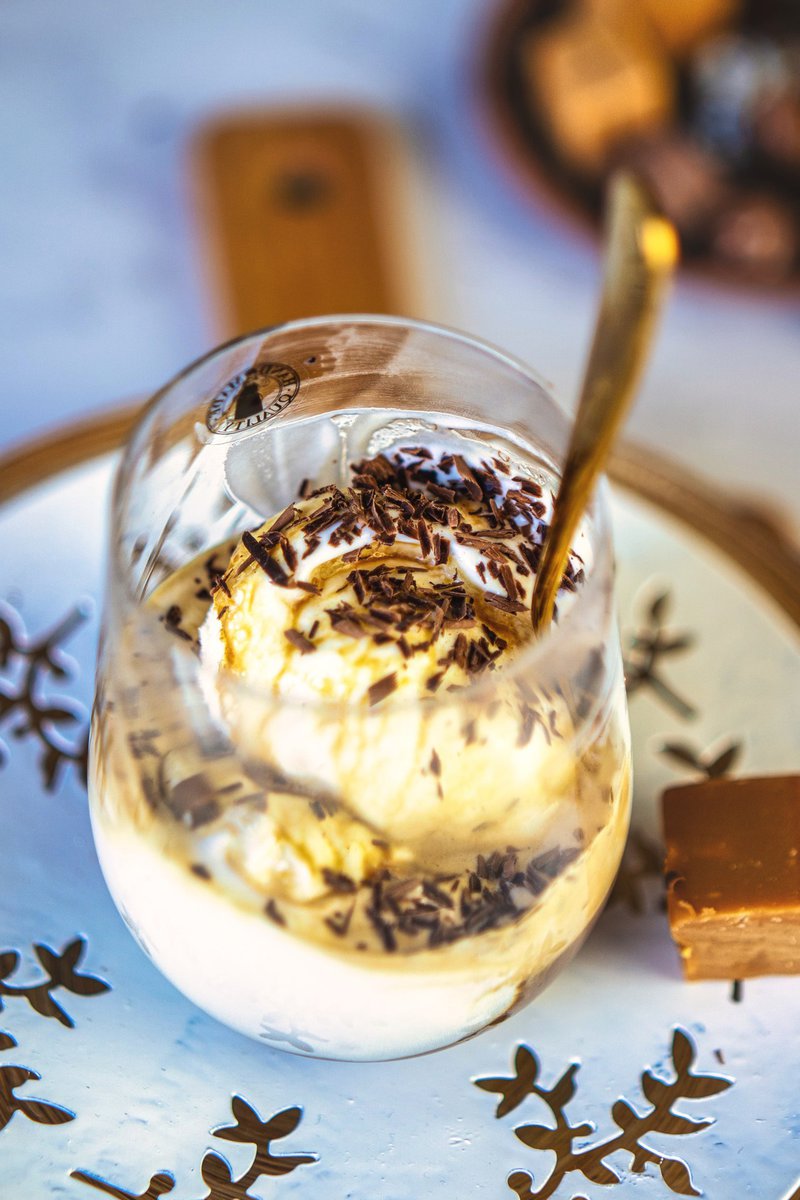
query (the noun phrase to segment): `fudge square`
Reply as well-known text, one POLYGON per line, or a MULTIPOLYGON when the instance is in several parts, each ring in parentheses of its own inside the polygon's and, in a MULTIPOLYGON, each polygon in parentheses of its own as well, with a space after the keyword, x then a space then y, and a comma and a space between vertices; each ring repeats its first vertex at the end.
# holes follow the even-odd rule
POLYGON ((739 979, 756 976, 800 973, 800 775, 741 779, 718 779, 667 789, 661 798, 666 846, 666 871, 668 915, 671 933, 680 951, 684 973, 687 979, 739 979))

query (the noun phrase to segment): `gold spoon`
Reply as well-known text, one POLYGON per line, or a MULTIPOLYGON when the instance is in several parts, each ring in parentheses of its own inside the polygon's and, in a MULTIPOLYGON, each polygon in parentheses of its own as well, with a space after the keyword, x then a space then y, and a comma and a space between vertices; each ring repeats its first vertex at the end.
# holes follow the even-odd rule
POLYGON ((539 634, 552 620, 556 596, 568 559, 571 542, 603 468, 616 435, 632 401, 643 368, 668 281, 678 257, 678 237, 671 223, 659 213, 645 188, 629 173, 618 173, 610 183, 606 237, 606 260, 600 304, 570 443, 533 590, 531 614, 534 631, 539 634))

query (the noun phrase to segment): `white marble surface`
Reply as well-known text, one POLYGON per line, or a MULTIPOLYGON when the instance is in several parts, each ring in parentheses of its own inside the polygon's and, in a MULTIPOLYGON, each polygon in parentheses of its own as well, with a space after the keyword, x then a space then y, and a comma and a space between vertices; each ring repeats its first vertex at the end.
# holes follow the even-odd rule
MULTIPOLYGON (((473 67, 492 5, 485 0, 220 0, 5 0, 0 8, 0 346, 2 365, 0 449, 61 421, 151 390, 217 339, 206 314, 185 185, 184 153, 196 123, 225 105, 357 101, 394 114, 415 134, 415 169, 436 254, 430 268, 443 281, 429 298, 427 315, 489 338, 536 365, 566 405, 572 401, 591 324, 599 268, 594 250, 544 210, 524 200, 498 168, 483 126, 473 67)), ((796 301, 764 301, 682 281, 677 289, 629 432, 717 481, 767 499, 800 523, 796 467, 798 440, 797 381, 800 376, 800 307, 796 301)))

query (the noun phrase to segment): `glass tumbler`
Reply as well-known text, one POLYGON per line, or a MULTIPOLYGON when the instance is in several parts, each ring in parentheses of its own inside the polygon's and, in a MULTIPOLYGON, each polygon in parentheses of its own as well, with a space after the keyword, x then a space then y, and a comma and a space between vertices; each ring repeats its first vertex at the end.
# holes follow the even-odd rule
POLYGON ((526 635, 530 589, 568 436, 568 422, 532 372, 500 351, 456 331, 392 318, 364 316, 298 321, 231 342, 194 363, 153 398, 127 443, 116 480, 91 752, 90 804, 97 851, 112 897, 140 945, 178 989, 219 1020, 272 1046, 319 1057, 372 1060, 411 1056, 457 1042, 512 1014, 565 966, 601 909, 622 856, 631 805, 629 732, 615 615, 609 521, 603 486, 582 523, 552 625, 539 639, 526 635), (290 601, 302 629, 285 625, 290 601))

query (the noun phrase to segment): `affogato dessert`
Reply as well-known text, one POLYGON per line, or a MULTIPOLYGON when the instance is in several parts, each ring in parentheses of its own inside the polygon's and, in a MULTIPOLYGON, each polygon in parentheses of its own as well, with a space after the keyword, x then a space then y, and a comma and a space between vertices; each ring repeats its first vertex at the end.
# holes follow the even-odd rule
MULTIPOLYGON (((135 927, 137 906, 152 905, 154 929, 180 931, 187 959, 175 982, 201 999, 192 975, 218 976, 226 952, 240 955, 264 982, 248 1024, 219 1006, 224 1019, 260 1036, 310 1053, 365 1057, 413 1053, 464 1037, 505 1014, 569 952, 599 909, 613 878, 627 827, 629 763, 619 689, 587 739, 580 739, 564 697, 503 673, 531 640, 530 595, 553 493, 520 464, 439 441, 398 447, 353 465, 350 485, 310 487, 276 517, 170 574, 148 600, 165 628, 199 655, 199 675, 212 723, 227 731, 236 753, 204 765, 190 748, 170 744, 170 729, 153 731, 149 709, 126 731, 146 781, 139 799, 108 775, 96 786, 98 843, 108 879, 135 927)), ((577 539, 559 596, 558 609, 567 613, 593 563, 586 532, 577 539)), ((157 961, 162 957, 152 928, 145 940, 157 961)))
POLYGON ((612 603, 610 541, 602 494, 576 534, 550 629, 534 639, 530 610, 533 585, 551 514, 566 423, 533 376, 501 354, 450 331, 384 318, 323 318, 243 339, 197 363, 156 400, 127 448, 114 497, 111 571, 100 658, 91 761, 91 810, 97 849, 113 898, 143 948, 181 991, 216 1017, 267 1044, 321 1057, 374 1060, 422 1053, 459 1041, 512 1013, 546 984, 574 952, 603 905, 621 857, 630 814, 630 757, 622 669, 612 603))

